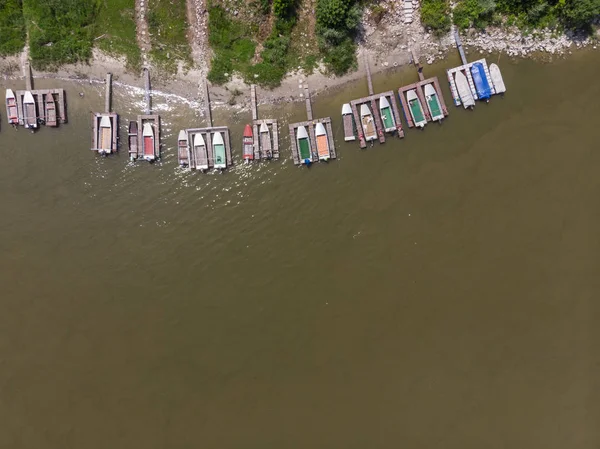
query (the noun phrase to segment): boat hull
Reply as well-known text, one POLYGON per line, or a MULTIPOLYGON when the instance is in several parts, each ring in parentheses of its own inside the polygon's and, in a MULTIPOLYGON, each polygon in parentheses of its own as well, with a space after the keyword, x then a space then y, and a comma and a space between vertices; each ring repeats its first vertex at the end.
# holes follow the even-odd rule
POLYGON ((455 75, 455 82, 458 94, 460 98, 462 104, 465 109, 471 107, 475 104, 473 95, 469 86, 466 76, 461 71, 457 71, 455 75))
POLYGON ((506 88, 499 68, 497 64, 493 63, 489 66, 490 77, 491 77, 495 92, 498 94, 502 94, 506 92, 506 88))

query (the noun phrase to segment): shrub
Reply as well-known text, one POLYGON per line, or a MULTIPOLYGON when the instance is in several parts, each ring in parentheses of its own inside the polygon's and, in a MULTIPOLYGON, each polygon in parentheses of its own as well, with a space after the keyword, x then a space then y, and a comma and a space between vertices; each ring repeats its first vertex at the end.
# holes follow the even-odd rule
POLYGON ((22 0, 0 0, 0 56, 4 56, 18 53, 23 49, 26 37, 22 5, 22 0))
POLYGON ((449 31, 451 23, 449 12, 449 3, 445 0, 423 0, 421 7, 421 20, 424 26, 439 34, 449 31))

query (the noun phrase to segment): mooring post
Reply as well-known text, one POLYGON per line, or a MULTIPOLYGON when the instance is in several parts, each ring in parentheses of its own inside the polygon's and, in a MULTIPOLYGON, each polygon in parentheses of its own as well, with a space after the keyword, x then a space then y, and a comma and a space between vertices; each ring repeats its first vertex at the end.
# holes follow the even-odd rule
POLYGON ((106 77, 106 81, 105 102, 105 111, 106 113, 110 113, 111 109, 111 93, 112 86, 111 88, 112 80, 112 75, 111 73, 107 73, 106 77))
POLYGON ((205 80, 204 86, 205 88, 205 92, 206 110, 208 123, 209 127, 213 127, 212 113, 211 110, 209 92, 208 84, 205 80))
POLYGON ((307 86, 303 89, 305 89, 305 100, 307 113, 307 117, 308 121, 312 121, 313 119, 312 107, 310 99, 310 95, 308 87, 307 86))
POLYGON ((151 112, 151 102, 150 87, 151 89, 150 83, 150 79, 149 70, 146 68, 144 68, 145 90, 145 95, 146 109, 145 114, 150 116, 151 112))
POLYGON ((372 79, 368 59, 366 53, 363 53, 363 55, 365 66, 367 78, 369 95, 374 95, 374 91, 372 83, 372 79))

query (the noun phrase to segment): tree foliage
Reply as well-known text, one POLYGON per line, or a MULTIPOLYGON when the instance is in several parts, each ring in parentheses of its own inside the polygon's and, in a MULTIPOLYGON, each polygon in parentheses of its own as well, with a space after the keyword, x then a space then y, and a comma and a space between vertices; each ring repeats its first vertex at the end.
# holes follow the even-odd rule
POLYGON ((439 34, 446 32, 450 29, 451 22, 450 17, 450 7, 447 0, 423 0, 421 6, 421 21, 423 25, 433 31, 434 33, 439 34))
POLYGON ((17 53, 23 49, 25 41, 25 29, 22 6, 22 0, 0 0, 0 56, 5 56, 17 53))

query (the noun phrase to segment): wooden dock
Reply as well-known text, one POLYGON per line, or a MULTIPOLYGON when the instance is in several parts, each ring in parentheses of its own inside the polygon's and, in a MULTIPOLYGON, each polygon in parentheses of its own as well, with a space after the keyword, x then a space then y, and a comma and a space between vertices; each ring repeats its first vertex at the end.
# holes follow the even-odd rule
POLYGON ((105 155, 117 152, 118 148, 118 131, 119 125, 118 114, 111 112, 112 88, 112 74, 108 73, 106 78, 105 97, 105 109, 104 113, 92 113, 92 145, 91 150, 99 153, 105 155), (101 130, 100 124, 103 117, 107 117, 111 125, 111 144, 110 148, 100 148, 99 138, 101 130))
POLYGON ((187 143, 188 153, 188 165, 190 169, 197 169, 198 162, 193 153, 193 148, 194 136, 199 133, 201 134, 206 146, 208 157, 208 165, 209 169, 213 169, 215 164, 215 157, 212 143, 214 134, 218 132, 222 134, 225 146, 226 162, 226 166, 229 167, 233 166, 233 160, 231 148, 230 136, 228 127, 224 126, 215 126, 217 127, 195 128, 186 129, 188 139, 187 143))
POLYGON ((137 116, 138 132, 138 155, 137 159, 144 159, 146 155, 144 153, 143 126, 148 123, 153 128, 154 136, 154 160, 159 160, 161 155, 160 150, 160 143, 161 131, 160 116, 155 114, 144 114, 137 116))
POLYGON ((257 160, 279 159, 280 155, 279 147, 278 124, 277 119, 258 119, 256 89, 256 85, 251 85, 251 99, 252 111, 254 159, 257 160), (263 123, 269 130, 269 136, 260 136, 260 128, 263 123), (262 140, 267 138, 271 140, 267 142, 262 140))
POLYGON ((289 124, 290 141, 292 152, 292 157, 295 165, 300 165, 307 162, 300 158, 299 149, 297 145, 297 129, 303 125, 307 129, 309 137, 311 149, 311 156, 309 162, 315 162, 319 161, 319 157, 316 142, 315 127, 318 123, 322 123, 326 130, 330 153, 330 159, 336 159, 337 157, 331 123, 331 118, 327 117, 318 119, 313 119, 312 105, 310 99, 310 93, 307 86, 304 91, 307 114, 308 121, 289 124))

